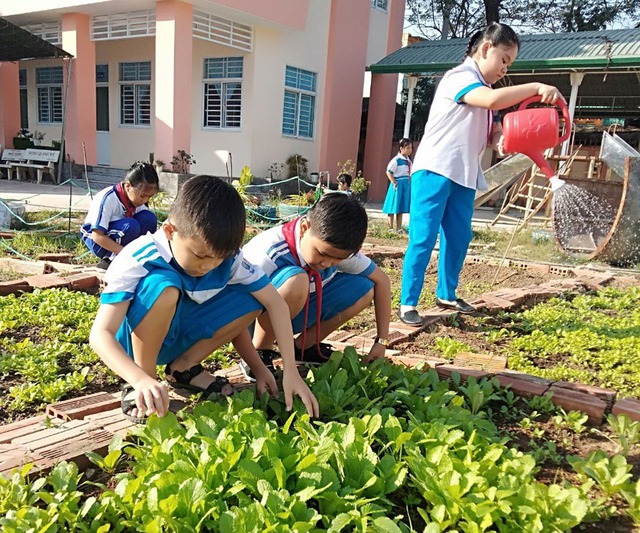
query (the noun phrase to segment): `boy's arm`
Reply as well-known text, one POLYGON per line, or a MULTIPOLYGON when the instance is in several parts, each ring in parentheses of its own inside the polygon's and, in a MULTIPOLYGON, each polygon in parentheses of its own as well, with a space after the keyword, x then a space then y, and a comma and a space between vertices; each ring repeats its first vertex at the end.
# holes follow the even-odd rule
POLYGON ((163 416, 167 413, 169 404, 168 392, 165 386, 158 382, 130 358, 116 339, 116 333, 123 321, 129 306, 129 301, 112 304, 101 304, 91 330, 89 342, 92 348, 110 369, 134 387, 137 392, 136 401, 136 406, 147 415, 156 412, 159 416, 163 416))
POLYGON ((237 352, 248 365, 256 379, 256 391, 261 394, 266 392, 274 396, 278 394, 278 387, 273 375, 264 364, 257 353, 248 330, 245 330, 231 341, 237 352))
MULTIPOLYGON (((391 311, 391 294, 390 281, 387 275, 377 265, 368 277, 374 282, 374 295, 373 299, 376 319, 377 337, 383 341, 387 341, 389 334, 389 326, 391 311)), ((367 362, 384 357, 386 348, 384 344, 374 343, 368 355, 364 360, 367 362)))
POLYGON ((296 366, 294 354, 293 333, 291 325, 289 309, 285 301, 278 293, 274 286, 270 283, 252 294, 265 308, 269 316, 283 362, 284 369, 283 386, 287 411, 292 409, 293 395, 298 394, 311 417, 317 417, 319 413, 318 403, 314 395, 299 374, 296 366))

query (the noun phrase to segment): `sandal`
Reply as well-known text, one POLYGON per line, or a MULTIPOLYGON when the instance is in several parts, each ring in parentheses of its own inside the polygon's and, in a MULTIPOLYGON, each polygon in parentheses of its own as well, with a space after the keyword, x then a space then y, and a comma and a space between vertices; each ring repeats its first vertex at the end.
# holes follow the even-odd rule
MULTIPOLYGON (((206 389, 191 384, 192 379, 202 373, 205 369, 200 363, 184 371, 179 371, 171 370, 169 363, 165 368, 165 373, 168 378, 170 377, 173 379, 167 379, 167 383, 172 387, 198 393, 204 393, 208 396, 214 394, 221 394, 224 387, 230 383, 227 378, 220 376, 213 376, 214 380, 206 389)), ((231 396, 234 392, 222 395, 226 396, 231 396)))
POLYGON ((133 416, 130 414, 132 410, 137 408, 135 398, 136 392, 133 386, 127 384, 122 387, 121 402, 121 408, 124 416, 129 420, 136 424, 146 424, 148 417, 144 416, 140 417, 133 416))

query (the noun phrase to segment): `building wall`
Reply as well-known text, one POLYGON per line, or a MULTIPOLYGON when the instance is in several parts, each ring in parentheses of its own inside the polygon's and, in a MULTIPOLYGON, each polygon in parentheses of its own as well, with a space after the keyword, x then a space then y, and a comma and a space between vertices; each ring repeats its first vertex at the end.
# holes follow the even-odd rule
MULTIPOLYGON (((361 97, 365 66, 382 58, 387 53, 389 14, 370 8, 370 0, 284 0, 271 12, 246 0, 211 2, 209 11, 228 18, 235 12, 242 23, 253 27, 253 50, 248 52, 195 38, 193 44, 191 86, 190 145, 181 147, 193 155, 197 163, 191 167, 192 172, 223 175, 228 152, 232 154, 234 175, 238 176, 243 165, 249 165, 255 175, 264 176, 272 163, 282 163, 293 154, 300 154, 309 160, 309 172, 328 170, 335 177, 337 160, 356 159, 361 111, 361 97), (244 57, 242 100, 242 126, 238 129, 204 129, 203 124, 203 66, 205 57, 244 57), (317 73, 314 130, 313 139, 297 139, 282 135, 285 69, 288 65, 317 73)), ((127 167, 134 161, 148 158, 157 146, 158 134, 155 124, 157 90, 154 86, 157 69, 163 66, 156 64, 156 38, 151 36, 95 42, 95 63, 109 65, 110 149, 110 165, 116 167, 127 167), (152 66, 151 97, 152 120, 150 126, 120 126, 120 106, 119 63, 123 61, 150 61, 152 66)), ((61 127, 37 125, 37 92, 35 84, 35 66, 55 64, 50 60, 22 62, 21 68, 27 68, 30 128, 46 132, 45 142, 60 138, 61 127)), ((28 22, 33 23, 35 14, 41 22, 60 19, 59 12, 38 11, 54 6, 50 3, 35 0, 19 10, 12 4, 11 15, 30 13, 28 22)), ((55 0, 55 8, 90 12, 99 8, 103 14, 111 2, 55 0)), ((86 90, 95 92, 95 79, 86 79, 86 90)), ((170 164, 171 155, 158 153, 157 157, 170 164)), ((122 12, 123 4, 114 2, 112 12, 122 12)), ((9 0, 0 0, 1 10, 9 0)), ((137 8, 153 8, 152 3, 137 8)), ((196 2, 195 9, 203 9, 196 2)))

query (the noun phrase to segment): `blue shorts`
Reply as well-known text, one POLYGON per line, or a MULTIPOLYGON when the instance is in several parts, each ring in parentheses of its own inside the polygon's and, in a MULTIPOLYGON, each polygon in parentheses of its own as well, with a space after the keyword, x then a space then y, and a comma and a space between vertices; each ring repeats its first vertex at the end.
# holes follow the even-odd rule
POLYGON ((216 331, 237 319, 250 313, 263 309, 262 305, 249 293, 234 289, 232 285, 228 285, 214 297, 200 304, 190 299, 181 289, 182 285, 179 273, 171 270, 155 270, 140 280, 133 299, 130 304, 125 318, 115 337, 128 354, 133 357, 131 338, 132 332, 140 323, 157 300, 163 290, 169 287, 175 287, 182 291, 168 332, 163 342, 158 355, 157 364, 162 365, 170 363, 194 345, 199 340, 212 338, 216 331))
MULTIPOLYGON (((374 282, 365 276, 338 272, 330 281, 323 286, 322 299, 321 321, 329 320, 350 307, 369 292, 374 286, 374 282)), ((308 274, 300 266, 288 266, 280 269, 272 274, 271 280, 277 289, 293 276, 301 273, 308 274)), ((316 323, 316 295, 314 291, 310 296, 307 328, 316 323)), ((297 334, 302 332, 304 325, 304 308, 292 321, 293 332, 297 334)))

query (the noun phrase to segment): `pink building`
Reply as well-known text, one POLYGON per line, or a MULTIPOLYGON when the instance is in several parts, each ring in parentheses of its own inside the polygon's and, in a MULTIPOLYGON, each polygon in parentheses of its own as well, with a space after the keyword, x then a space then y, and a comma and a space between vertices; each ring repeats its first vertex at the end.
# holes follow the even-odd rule
MULTIPOLYGON (((79 164, 83 161, 82 144, 86 147, 87 163, 125 168, 152 153, 167 163, 180 148, 194 155, 197 162, 191 172, 225 175, 225 165, 231 152, 235 175, 247 164, 257 176, 266 176, 271 164, 284 162, 293 153, 307 157, 310 171, 329 171, 335 176, 338 161, 357 158, 365 68, 400 47, 405 0, 135 0, 31 0, 27 2, 0 0, 0 15, 74 55, 72 60, 33 60, 0 64, 2 134, 1 145, 11 146, 13 135, 22 127, 45 132, 45 144, 61 137, 64 95, 66 99, 65 136, 68 155, 79 164)), ((384 180, 384 165, 389 156, 397 80, 396 76, 373 77, 372 88, 365 172, 379 172, 384 180)))

